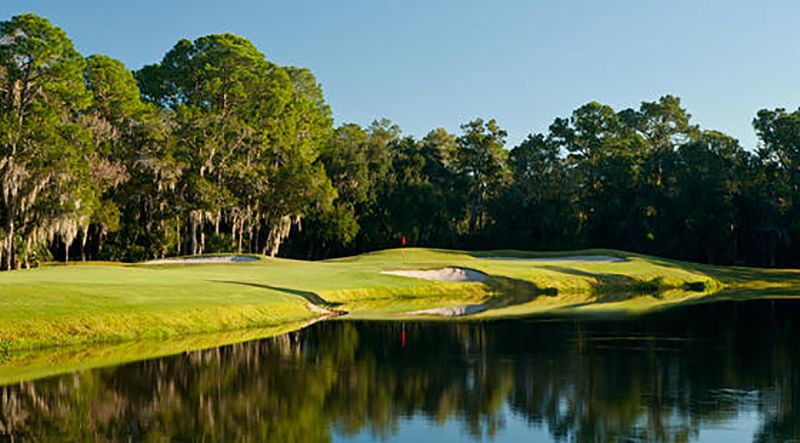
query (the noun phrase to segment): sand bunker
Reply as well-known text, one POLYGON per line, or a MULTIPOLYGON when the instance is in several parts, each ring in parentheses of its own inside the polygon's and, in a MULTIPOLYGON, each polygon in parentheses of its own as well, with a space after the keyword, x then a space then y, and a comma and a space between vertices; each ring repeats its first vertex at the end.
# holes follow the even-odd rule
POLYGON ((436 281, 459 282, 482 282, 488 279, 488 275, 481 272, 464 268, 448 267, 446 268, 427 270, 391 270, 381 272, 385 274, 436 281))
POLYGON ((144 264, 197 264, 220 263, 231 263, 252 262, 260 260, 256 257, 246 256, 237 256, 210 256, 196 257, 174 258, 169 258, 149 261, 144 264))
POLYGON ((584 255, 582 256, 554 257, 539 257, 535 258, 513 257, 481 257, 482 259, 497 260, 519 261, 540 262, 592 262, 613 263, 626 262, 624 258, 602 255, 584 255))
POLYGON ((435 315, 447 317, 454 317, 475 314, 486 310, 487 308, 482 305, 458 305, 460 306, 455 306, 422 310, 408 313, 410 315, 435 315))

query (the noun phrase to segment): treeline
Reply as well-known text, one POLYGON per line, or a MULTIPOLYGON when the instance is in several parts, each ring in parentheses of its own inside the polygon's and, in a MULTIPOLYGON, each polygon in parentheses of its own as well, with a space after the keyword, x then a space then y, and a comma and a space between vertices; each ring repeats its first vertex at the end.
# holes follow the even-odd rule
POLYGON ((24 13, 0 24, 0 269, 30 267, 47 260, 96 259, 133 261, 166 256, 223 252, 245 252, 306 258, 324 258, 396 246, 404 236, 410 245, 467 248, 567 249, 606 247, 719 264, 788 265, 800 263, 793 241, 799 239, 800 111, 761 110, 753 121, 760 143, 755 151, 746 151, 735 138, 694 125, 677 97, 668 96, 620 112, 594 101, 553 122, 546 134, 533 134, 513 149, 506 148, 506 132, 493 120, 477 119, 463 125, 456 135, 439 128, 420 139, 404 136, 394 124, 382 119, 365 128, 351 123, 335 127, 320 87, 310 70, 273 64, 245 38, 227 34, 180 41, 159 62, 131 73, 122 63, 102 55, 81 56, 63 31, 36 15, 24 13))

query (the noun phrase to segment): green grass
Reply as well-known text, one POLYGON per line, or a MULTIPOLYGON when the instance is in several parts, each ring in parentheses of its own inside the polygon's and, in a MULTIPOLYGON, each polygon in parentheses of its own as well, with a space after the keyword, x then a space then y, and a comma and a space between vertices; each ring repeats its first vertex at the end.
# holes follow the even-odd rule
POLYGON ((669 305, 716 299, 727 293, 729 297, 752 297, 755 290, 777 295, 794 294, 800 286, 800 273, 795 271, 712 267, 608 250, 594 250, 544 254, 515 251, 470 252, 414 248, 389 250, 341 259, 313 262, 266 258, 256 262, 229 264, 128 265, 108 263, 57 265, 0 274, 0 360, 14 350, 88 343, 162 339, 252 328, 275 328, 307 322, 323 315, 306 307, 310 304, 349 312, 345 318, 391 319, 409 318, 409 312, 427 308, 482 303, 491 309, 472 317, 484 319, 525 315, 544 312, 557 313, 637 311, 662 308, 669 305), (382 269, 431 269, 457 265, 481 271, 491 276, 485 283, 444 283, 381 274, 382 269), (487 259, 483 257, 556 257, 575 255, 611 255, 626 259, 619 263, 587 262, 534 262, 487 259))
POLYGON ((252 328, 208 334, 197 334, 181 337, 173 337, 161 339, 148 339, 110 343, 88 343, 39 349, 19 350, 3 352, 0 348, 0 386, 28 380, 87 369, 117 365, 135 361, 177 354, 192 350, 205 349, 280 335, 304 327, 308 322, 286 323, 279 326, 263 328, 252 328))

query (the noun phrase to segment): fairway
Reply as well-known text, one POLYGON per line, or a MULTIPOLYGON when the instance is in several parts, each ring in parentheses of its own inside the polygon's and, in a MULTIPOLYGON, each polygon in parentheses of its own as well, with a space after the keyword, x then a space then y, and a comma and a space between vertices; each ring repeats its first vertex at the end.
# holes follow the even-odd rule
POLYGON ((590 250, 549 254, 508 251, 469 252, 415 248, 381 251, 348 258, 314 262, 282 259, 265 259, 234 263, 204 263, 130 264, 92 263, 49 266, 0 274, 0 342, 6 350, 68 344, 168 338, 255 328, 272 328, 293 324, 298 325, 330 315, 346 313, 342 318, 383 319, 398 320, 421 317, 417 311, 480 304, 487 309, 464 318, 492 319, 541 313, 638 312, 682 303, 757 296, 755 291, 776 296, 796 291, 799 273, 787 271, 711 267, 607 250, 590 250), (386 270, 431 270, 456 267, 483 273, 489 278, 480 282, 442 282, 385 274, 386 270), (594 260, 598 256, 609 256, 617 260, 594 260))

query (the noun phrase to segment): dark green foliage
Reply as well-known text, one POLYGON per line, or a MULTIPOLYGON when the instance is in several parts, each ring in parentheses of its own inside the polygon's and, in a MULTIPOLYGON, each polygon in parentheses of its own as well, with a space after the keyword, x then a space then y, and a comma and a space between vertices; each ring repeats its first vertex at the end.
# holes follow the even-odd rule
POLYGON ((211 234, 206 240, 206 253, 231 253, 236 251, 236 241, 230 234, 211 234))
POLYGON ((178 254, 241 252, 320 258, 399 246, 405 236, 408 245, 459 248, 571 249, 605 247, 720 264, 790 265, 800 263, 800 254, 793 245, 800 237, 800 111, 760 110, 753 123, 761 142, 756 152, 745 151, 733 137, 695 125, 677 97, 668 95, 621 112, 594 101, 578 108, 568 118, 556 118, 546 133, 530 135, 517 146, 506 150, 506 133, 495 120, 476 119, 461 126, 457 135, 438 128, 421 139, 401 135, 400 127, 382 119, 365 128, 347 123, 335 128, 320 86, 308 68, 276 66, 247 39, 229 33, 178 41, 160 62, 131 73, 122 63, 100 54, 82 58, 63 31, 31 13, 0 23, 0 269, 34 266, 43 260, 79 258, 135 261, 178 254))

